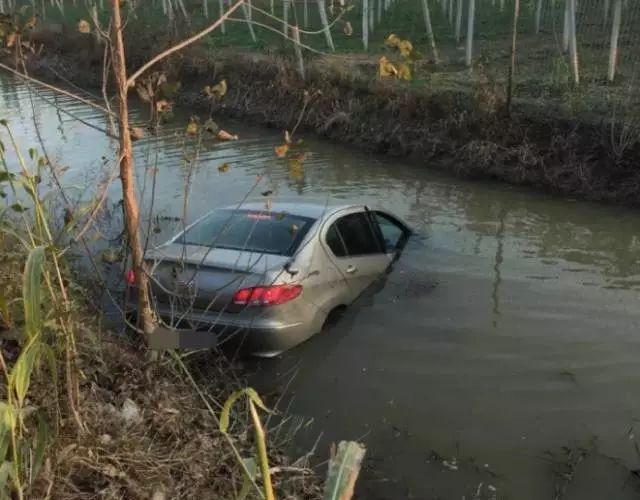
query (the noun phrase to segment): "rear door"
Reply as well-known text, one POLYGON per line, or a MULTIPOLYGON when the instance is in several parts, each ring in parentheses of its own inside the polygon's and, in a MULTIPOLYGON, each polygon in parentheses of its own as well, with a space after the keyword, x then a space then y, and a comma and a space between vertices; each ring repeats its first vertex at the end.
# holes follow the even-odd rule
POLYGON ((322 241, 330 258, 346 280, 348 287, 348 303, 354 300, 378 278, 384 274, 393 259, 387 254, 376 222, 372 214, 364 209, 360 210, 351 210, 339 213, 327 222, 323 228, 322 241))

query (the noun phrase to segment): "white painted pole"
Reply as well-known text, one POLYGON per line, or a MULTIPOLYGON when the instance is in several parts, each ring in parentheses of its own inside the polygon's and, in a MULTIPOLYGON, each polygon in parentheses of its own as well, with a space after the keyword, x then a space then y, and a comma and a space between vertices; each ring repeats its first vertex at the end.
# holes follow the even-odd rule
POLYGON ((563 29, 563 52, 567 52, 569 50, 570 34, 571 27, 570 18, 570 0, 565 0, 564 18, 563 29))
POLYGON ((428 3, 429 0, 422 0, 422 5, 425 27, 429 41, 432 50, 434 61, 437 64, 439 61, 439 57, 432 25, 430 11, 428 3))
POLYGON ((246 21, 252 41, 256 44, 257 40, 251 19, 250 9, 251 5, 245 2, 242 6, 242 11, 246 21))
POLYGON ((469 0, 468 19, 467 28, 466 51, 466 63, 467 67, 471 67, 472 63, 473 45, 474 30, 475 14, 475 0, 469 0))
POLYGON ((287 36, 288 30, 289 5, 290 1, 291 0, 283 0, 283 26, 282 30, 284 35, 287 36))
POLYGON ((362 38, 364 50, 368 50, 369 32, 369 0, 362 0, 362 38))
POLYGON ((326 9, 325 0, 317 0, 319 11, 320 16, 327 45, 328 45, 331 51, 335 51, 335 49, 330 30, 327 16, 326 9))
POLYGON ((302 55, 302 52, 300 44, 300 33, 297 25, 292 28, 292 35, 294 39, 294 48, 298 64, 298 69, 300 76, 304 79, 305 75, 304 68, 304 63, 302 55))
POLYGON ((462 19, 463 9, 463 4, 464 0, 457 0, 456 21, 455 29, 455 33, 456 43, 460 44, 461 38, 462 19))
POLYGON ((622 0, 614 0, 612 28, 611 34, 609 62, 608 81, 613 82, 615 78, 616 68, 618 60, 619 46, 619 40, 622 12, 622 0))
POLYGON ((570 55, 572 71, 576 85, 580 84, 580 77, 578 59, 576 24, 576 0, 569 0, 570 4, 570 55))
POLYGON ((543 4, 543 0, 537 0, 535 14, 535 22, 534 29, 536 36, 540 31, 541 17, 543 4))
MULTIPOLYGON (((219 17, 221 17, 225 14, 224 0, 218 0, 219 8, 219 17)), ((224 35, 226 33, 226 29, 224 21, 220 24, 221 31, 224 35)))

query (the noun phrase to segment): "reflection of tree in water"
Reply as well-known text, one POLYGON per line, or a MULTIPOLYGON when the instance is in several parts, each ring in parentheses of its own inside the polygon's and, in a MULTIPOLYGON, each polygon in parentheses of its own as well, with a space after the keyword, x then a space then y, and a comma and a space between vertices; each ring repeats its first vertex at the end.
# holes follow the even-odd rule
MULTIPOLYGON (((579 206, 556 200, 537 199, 531 195, 504 199, 501 203, 508 203, 512 217, 508 228, 511 237, 522 240, 539 258, 562 259, 570 263, 591 268, 595 267, 607 277, 627 277, 640 274, 640 246, 638 242, 635 215, 629 211, 617 210, 613 213, 605 207, 587 205, 579 206)), ((479 251, 479 239, 483 236, 494 237, 495 206, 488 198, 488 193, 482 189, 460 191, 455 199, 465 220, 465 227, 477 235, 475 251, 479 251)), ((435 214, 442 211, 434 204, 435 214)))
POLYGON ((493 312, 493 325, 496 329, 500 315, 499 289, 502 282, 500 267, 503 261, 503 250, 506 225, 505 220, 508 212, 503 208, 500 212, 498 229, 496 233, 496 241, 497 243, 493 269, 494 271, 494 278, 492 290, 493 312))

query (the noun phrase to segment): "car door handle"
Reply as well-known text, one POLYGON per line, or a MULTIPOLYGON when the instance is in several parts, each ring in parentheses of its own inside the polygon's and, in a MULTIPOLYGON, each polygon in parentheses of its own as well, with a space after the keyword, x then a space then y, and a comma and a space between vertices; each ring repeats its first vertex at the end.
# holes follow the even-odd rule
POLYGON ((355 266, 351 265, 350 265, 346 268, 346 272, 349 274, 355 274, 353 273, 357 272, 357 268, 355 266))

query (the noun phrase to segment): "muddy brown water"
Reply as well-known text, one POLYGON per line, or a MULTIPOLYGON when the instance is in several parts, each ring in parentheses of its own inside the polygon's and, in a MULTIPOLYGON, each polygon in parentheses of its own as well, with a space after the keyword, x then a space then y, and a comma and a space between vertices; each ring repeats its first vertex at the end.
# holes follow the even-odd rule
MULTIPOLYGON (((280 133, 220 119, 221 125, 240 136, 238 141, 212 145, 206 140, 191 167, 185 166, 185 156, 194 158, 193 139, 184 146, 184 116, 179 116, 157 137, 136 142, 140 185, 147 210, 155 188, 154 215, 180 217, 187 180, 189 219, 212 207, 237 201, 253 188, 255 195, 268 189, 279 195, 326 197, 379 203, 411 223, 418 233, 381 288, 365 294, 332 329, 276 359, 250 363, 254 383, 265 392, 280 391, 288 413, 305 420, 294 441, 301 450, 309 447, 322 432, 320 456, 334 440, 359 439, 368 446, 368 458, 359 488, 361 498, 474 498, 554 499, 557 476, 545 452, 594 440, 599 451, 629 467, 638 465, 627 433, 640 413, 640 309, 640 220, 638 211, 561 199, 493 183, 469 182, 396 160, 366 154, 305 136, 305 147, 311 154, 301 171, 274 157, 273 148, 279 141, 280 133), (217 169, 223 163, 230 164, 227 173, 217 169)), ((69 167, 62 179, 73 199, 88 201, 112 166, 101 158, 113 158, 116 145, 78 119, 104 129, 105 119, 97 110, 59 98, 46 93, 33 95, 36 119, 52 160, 69 167)), ((37 146, 29 88, 11 79, 0 78, 0 118, 6 118, 24 150, 37 146)), ((116 184, 108 190, 113 211, 120 194, 116 184)), ((611 491, 621 488, 619 475, 611 474, 611 491)), ((9 162, 15 167, 15 155, 8 151, 9 162)), ((7 145, 7 134, 0 130, 0 138, 7 145)))

